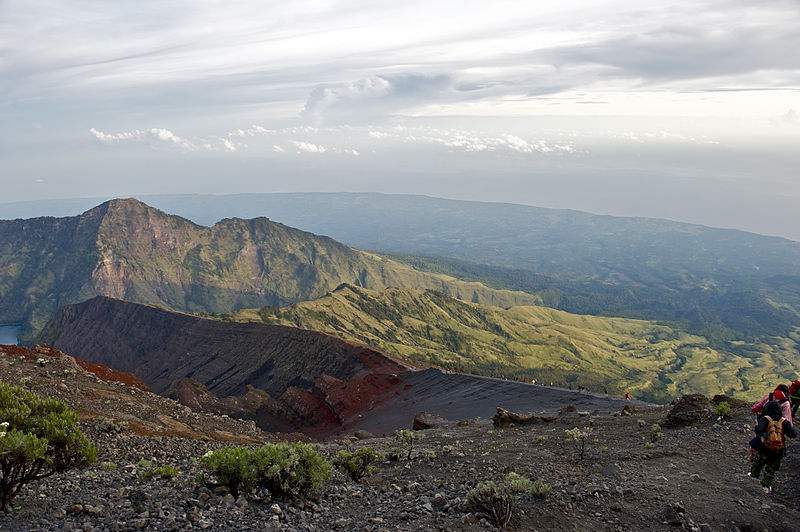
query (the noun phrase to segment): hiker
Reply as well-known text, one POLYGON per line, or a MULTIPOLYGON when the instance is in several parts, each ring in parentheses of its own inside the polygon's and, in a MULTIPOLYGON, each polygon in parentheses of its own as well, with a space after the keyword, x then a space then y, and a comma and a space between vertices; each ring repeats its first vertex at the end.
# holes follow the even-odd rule
POLYGON ((794 380, 791 384, 789 388, 789 398, 791 403, 792 409, 792 416, 795 416, 800 405, 800 380, 794 380))
POLYGON ((763 409, 763 413, 755 428, 756 437, 751 440, 750 445, 756 452, 751 469, 748 476, 758 479, 764 469, 764 476, 760 483, 766 493, 771 493, 775 473, 780 469, 781 461, 786 452, 785 437, 795 438, 797 433, 788 419, 782 416, 782 405, 776 401, 768 401, 763 409))
POLYGON ((628 392, 625 393, 625 398, 626 400, 630 400, 630 393, 628 392))
POLYGON ((789 388, 784 384, 780 384, 774 391, 769 393, 757 403, 751 407, 751 411, 758 416, 762 414, 763 409, 767 403, 774 400, 780 403, 782 411, 782 416, 788 420, 793 426, 793 421, 791 409, 791 404, 789 400, 789 388))

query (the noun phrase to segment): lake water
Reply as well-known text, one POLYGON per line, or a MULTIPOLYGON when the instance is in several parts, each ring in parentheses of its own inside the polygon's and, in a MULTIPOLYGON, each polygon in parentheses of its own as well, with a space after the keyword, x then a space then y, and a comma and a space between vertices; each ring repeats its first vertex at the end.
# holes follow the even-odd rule
POLYGON ((9 345, 13 345, 18 343, 17 336, 19 332, 20 327, 16 325, 0 325, 0 344, 9 345))

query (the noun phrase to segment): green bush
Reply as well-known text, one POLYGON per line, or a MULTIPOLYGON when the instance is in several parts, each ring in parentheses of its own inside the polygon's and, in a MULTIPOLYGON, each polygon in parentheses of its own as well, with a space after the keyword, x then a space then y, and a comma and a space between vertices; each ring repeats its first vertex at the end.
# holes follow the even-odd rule
POLYGON ((548 496, 552 489, 551 485, 547 483, 541 478, 537 478, 536 482, 533 482, 529 491, 531 495, 537 498, 544 499, 548 496))
POLYGON ((161 466, 153 468, 153 474, 160 476, 163 478, 168 479, 176 477, 180 473, 175 467, 168 465, 164 466, 161 466))
MULTIPOLYGON (((468 492, 465 501, 465 507, 469 510, 484 514, 493 520, 498 528, 505 530, 513 515, 513 510, 516 504, 516 492, 532 492, 537 483, 532 484, 530 480, 512 471, 499 483, 490 480, 481 482, 473 489, 468 492)), ((545 484, 548 494, 550 487, 545 484)))
POLYGON ((658 423, 656 423, 651 426, 651 437, 653 441, 657 441, 663 437, 662 428, 658 423))
POLYGON ((257 485, 268 490, 274 495, 304 498, 318 491, 330 476, 331 465, 315 445, 296 442, 283 442, 276 444, 268 444, 252 452, 252 462, 256 470, 257 485))
POLYGON ((12 386, 0 380, 0 417, 4 426, 0 440, 0 501, 5 511, 23 486, 33 481, 73 468, 82 468, 96 461, 97 447, 79 430, 77 414, 62 402, 43 398, 18 386, 12 386))
POLYGON ((348 475, 353 481, 357 482, 365 476, 374 474, 378 469, 372 464, 383 459, 382 454, 368 447, 361 447, 354 455, 344 450, 339 451, 333 461, 333 466, 337 468, 341 473, 348 475))
POLYGON ((234 497, 238 499, 240 487, 247 492, 255 486, 255 471, 249 467, 249 460, 252 452, 243 446, 237 448, 224 448, 208 453, 201 458, 201 464, 215 476, 220 484, 228 487, 234 497))
POLYGON ((240 491, 249 491, 258 486, 277 496, 305 497, 319 490, 330 475, 331 465, 313 444, 283 442, 276 444, 269 444, 251 451, 244 447, 222 449, 208 453, 201 460, 201 464, 215 476, 220 484, 228 486, 233 496, 238 498, 240 491))
POLYGON ((114 470, 116 469, 116 465, 114 462, 104 461, 105 462, 101 462, 100 467, 101 470, 106 471, 114 470))
POLYGON ((527 478, 514 472, 509 472, 506 478, 506 481, 513 491, 518 492, 526 492, 530 490, 532 485, 531 481, 527 478))
POLYGON ((510 487, 504 484, 498 485, 492 481, 485 481, 479 483, 475 488, 468 493, 465 502, 467 509, 484 514, 491 518, 500 530, 504 530, 510 521, 513 514, 513 509, 516 503, 514 494, 510 487))
POLYGON ((726 401, 721 401, 717 406, 716 412, 718 416, 723 417, 728 415, 730 411, 730 406, 728 402, 726 401))

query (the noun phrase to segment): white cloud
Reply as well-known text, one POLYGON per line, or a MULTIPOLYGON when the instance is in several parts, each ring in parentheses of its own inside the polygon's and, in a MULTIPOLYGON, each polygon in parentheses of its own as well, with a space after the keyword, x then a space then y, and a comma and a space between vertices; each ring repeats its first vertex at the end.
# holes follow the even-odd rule
POLYGON ((307 142, 290 140, 289 142, 295 146, 298 150, 302 152, 313 153, 324 153, 328 150, 323 146, 307 142))
POLYGON ((203 149, 214 151, 236 151, 235 145, 226 139, 216 138, 217 146, 207 141, 192 141, 179 136, 167 129, 161 128, 153 128, 146 130, 125 131, 117 133, 107 133, 90 127, 90 133, 100 142, 107 145, 122 144, 145 144, 155 148, 176 148, 185 152, 194 152, 203 149))

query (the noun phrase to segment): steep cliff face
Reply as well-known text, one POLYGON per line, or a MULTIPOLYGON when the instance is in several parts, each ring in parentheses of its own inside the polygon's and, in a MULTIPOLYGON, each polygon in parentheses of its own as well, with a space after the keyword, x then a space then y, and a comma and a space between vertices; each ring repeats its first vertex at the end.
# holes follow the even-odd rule
POLYGON ((249 220, 226 219, 209 228, 154 209, 134 199, 109 201, 77 217, 0 221, 0 323, 23 323, 22 340, 28 342, 60 306, 103 295, 190 312, 227 312, 238 308, 285 304, 317 298, 343 283, 377 289, 393 286, 439 290, 454 297, 504 306, 537 302, 536 297, 520 292, 496 291, 478 283, 468 283, 444 276, 426 273, 352 249, 329 238, 308 233, 261 218, 249 220))
POLYGON ((97 297, 83 303, 64 307, 44 329, 38 340, 88 360, 136 374, 157 393, 169 394, 187 404, 257 420, 262 427, 271 430, 301 430, 317 436, 336 432, 376 404, 377 398, 399 385, 398 375, 406 371, 403 366, 374 350, 320 333, 283 326, 221 322, 103 297, 97 297), (193 387, 186 379, 197 382, 193 387))

